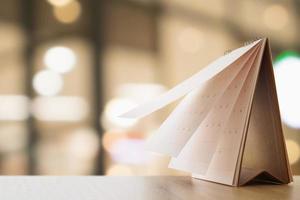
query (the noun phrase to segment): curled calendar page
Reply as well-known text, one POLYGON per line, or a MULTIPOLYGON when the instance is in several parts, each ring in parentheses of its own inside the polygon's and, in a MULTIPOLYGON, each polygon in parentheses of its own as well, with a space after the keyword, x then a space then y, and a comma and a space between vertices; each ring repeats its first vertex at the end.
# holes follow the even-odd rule
POLYGON ((292 178, 282 131, 274 78, 269 44, 267 39, 260 39, 233 51, 219 58, 194 75, 155 99, 139 106, 120 116, 122 117, 139 118, 151 114, 183 96, 180 103, 162 124, 159 129, 149 140, 147 146, 148 150, 168 155, 172 157, 169 167, 191 173, 193 177, 201 179, 234 186, 240 186, 253 181, 260 181, 270 183, 282 184, 291 182, 292 178))

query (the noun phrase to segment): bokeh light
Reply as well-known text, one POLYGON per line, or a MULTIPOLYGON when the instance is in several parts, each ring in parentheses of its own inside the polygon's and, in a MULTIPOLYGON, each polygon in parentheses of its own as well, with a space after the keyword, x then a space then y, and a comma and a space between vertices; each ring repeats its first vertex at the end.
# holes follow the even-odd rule
MULTIPOLYGON (((120 115, 142 103, 148 101, 153 98, 157 97, 160 94, 166 91, 166 87, 160 84, 148 83, 128 83, 120 85, 115 91, 114 94, 116 97, 111 99, 106 103, 104 111, 101 117, 101 121, 104 128, 108 130, 119 128, 132 128, 138 124, 139 120, 137 119, 120 117, 120 115)), ((150 120, 147 125, 151 126, 150 120)), ((145 124, 144 128, 148 128, 145 124)))
POLYGON ((279 56, 274 64, 275 70, 276 85, 278 94, 278 98, 281 112, 281 116, 284 123, 293 128, 300 128, 300 94, 299 90, 300 82, 300 57, 295 52, 291 52, 287 51, 279 56))
POLYGON ((32 108, 33 112, 33 114, 38 120, 45 121, 55 121, 76 122, 85 119, 88 114, 88 106, 86 100, 80 97, 74 96, 56 96, 52 97, 38 97, 33 100, 32 108))
POLYGON ((53 13, 55 17, 59 22, 67 24, 75 22, 80 17, 81 13, 81 6, 79 2, 74 0, 74 1, 71 2, 63 6, 58 6, 53 8, 53 13))
POLYGON ((127 138, 127 134, 125 132, 115 131, 108 131, 103 134, 102 143, 103 149, 110 153, 114 152, 113 151, 114 146, 119 140, 127 138))
POLYGON ((126 97, 132 99, 138 102, 138 103, 142 103, 154 98, 167 91, 167 87, 161 84, 151 83, 126 83, 128 84, 123 84, 118 87, 116 91, 116 95, 119 97, 126 97))
POLYGON ((290 140, 286 140, 286 143, 288 154, 290 164, 294 164, 295 163, 299 160, 300 156, 300 148, 296 141, 290 140))
POLYGON ((28 110, 29 101, 28 97, 21 95, 0 95, 0 121, 20 121, 25 120, 28 118, 29 114, 29 108, 28 110))
POLYGON ((74 0, 47 0, 47 2, 51 4, 53 6, 58 6, 58 7, 67 5, 68 4, 74 0))
POLYGON ((104 127, 108 130, 112 128, 117 127, 126 128, 134 126, 138 121, 137 119, 131 119, 119 117, 119 115, 120 115, 133 108, 138 105, 133 100, 126 98, 113 98, 115 99, 111 99, 106 105, 105 108, 104 113, 102 116, 102 123, 104 127))
POLYGON ((33 79, 33 87, 38 94, 46 96, 50 96, 58 94, 62 89, 63 85, 63 79, 60 74, 57 73, 50 70, 43 70, 35 74, 35 75, 33 79))
POLYGON ((104 148, 110 155, 113 161, 118 162, 116 163, 137 164, 142 164, 146 163, 149 159, 148 151, 147 153, 145 150, 145 141, 143 136, 144 134, 143 132, 127 131, 122 131, 118 130, 120 131, 111 131, 105 132, 104 136, 103 137, 102 144, 104 148))
POLYGON ((126 138, 128 139, 123 139, 117 140, 112 149, 111 150, 111 155, 112 159, 116 162, 130 164, 142 164, 146 163, 149 159, 149 157, 146 151, 145 150, 145 141, 146 140, 142 139, 126 138))
POLYGON ((66 47, 60 46, 55 46, 57 47, 53 47, 47 50, 44 57, 44 62, 47 67, 48 68, 56 72, 61 73, 65 73, 70 71, 71 70, 72 70, 76 63, 76 56, 72 49, 66 47))

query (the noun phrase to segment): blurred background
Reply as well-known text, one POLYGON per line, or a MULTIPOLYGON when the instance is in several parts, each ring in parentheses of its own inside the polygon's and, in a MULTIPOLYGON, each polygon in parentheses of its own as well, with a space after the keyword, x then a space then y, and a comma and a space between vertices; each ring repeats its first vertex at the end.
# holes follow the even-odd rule
POLYGON ((167 168, 169 158, 144 151, 145 139, 155 131, 170 111, 172 106, 142 120, 119 119, 117 115, 148 99, 155 97, 196 72, 229 49, 233 49, 243 45, 243 43, 256 37, 269 37, 271 42, 275 74, 284 129, 289 156, 294 174, 300 174, 300 43, 299 36, 300 0, 212 0, 208 1, 200 0, 0 0, 0 174, 7 175, 93 175, 179 175, 183 173, 167 168))

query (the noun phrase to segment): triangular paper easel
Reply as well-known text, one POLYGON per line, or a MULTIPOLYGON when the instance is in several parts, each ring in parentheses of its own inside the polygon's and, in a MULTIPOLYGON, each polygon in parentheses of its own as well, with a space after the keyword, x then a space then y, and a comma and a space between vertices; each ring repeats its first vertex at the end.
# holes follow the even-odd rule
POLYGON ((257 181, 270 182, 280 184, 292 182, 292 177, 288 160, 281 124, 269 45, 267 39, 260 39, 248 45, 235 50, 228 54, 221 57, 196 74, 159 97, 122 115, 122 117, 136 118, 145 116, 184 96, 183 99, 161 126, 157 132, 148 142, 148 150, 172 156, 169 167, 192 173, 193 177, 228 185, 238 186, 243 185, 251 181, 257 181))

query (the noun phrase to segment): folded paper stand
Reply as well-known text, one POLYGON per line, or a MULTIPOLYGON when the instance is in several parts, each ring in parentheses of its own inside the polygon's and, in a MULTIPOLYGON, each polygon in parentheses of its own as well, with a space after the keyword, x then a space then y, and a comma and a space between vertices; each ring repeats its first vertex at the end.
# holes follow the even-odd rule
POLYGON ((270 49, 268 39, 260 39, 248 45, 235 50, 217 59, 202 70, 157 98, 139 106, 122 115, 121 117, 136 118, 143 117, 157 110, 182 97, 183 99, 164 122, 156 133, 149 139, 147 148, 152 151, 168 155, 172 157, 169 167, 189 172, 196 178, 233 186, 240 186, 252 181, 260 181, 278 184, 286 184, 292 182, 292 177, 282 130, 279 110, 272 65, 270 49))

